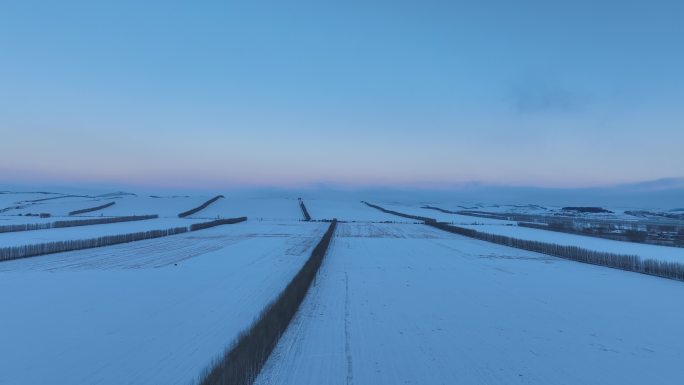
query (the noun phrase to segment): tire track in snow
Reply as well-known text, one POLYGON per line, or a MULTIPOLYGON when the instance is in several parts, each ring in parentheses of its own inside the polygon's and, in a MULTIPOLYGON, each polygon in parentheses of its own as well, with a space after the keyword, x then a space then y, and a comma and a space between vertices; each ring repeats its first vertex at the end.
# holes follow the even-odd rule
POLYGON ((344 325, 345 343, 345 352, 347 364, 347 372, 346 385, 353 385, 353 373, 352 360, 351 349, 350 326, 350 314, 349 283, 348 274, 349 273, 345 272, 345 321, 344 325))

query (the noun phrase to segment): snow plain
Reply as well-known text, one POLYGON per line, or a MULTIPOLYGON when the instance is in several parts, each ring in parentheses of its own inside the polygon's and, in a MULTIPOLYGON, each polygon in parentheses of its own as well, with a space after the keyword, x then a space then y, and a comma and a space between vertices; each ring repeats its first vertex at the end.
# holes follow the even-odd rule
POLYGON ((191 233, 109 247, 16 260, 0 264, 0 302, 2 306, 0 323, 0 385, 24 384, 190 384, 246 328, 265 306, 277 296, 304 262, 326 228, 323 223, 244 223, 220 226, 191 233))
POLYGON ((382 222, 386 221, 399 222, 416 222, 413 220, 399 217, 379 211, 366 205, 359 200, 352 199, 348 200, 340 199, 332 200, 317 198, 305 199, 305 204, 312 218, 317 219, 331 219, 335 218, 341 221, 372 222, 382 222))
POLYGON ((163 230, 178 227, 187 227, 194 223, 204 222, 201 220, 195 219, 173 218, 157 218, 155 219, 149 219, 115 223, 47 229, 26 231, 10 232, 0 233, 0 247, 9 247, 66 240, 74 240, 95 238, 110 235, 124 234, 154 230, 163 230))
MULTIPOLYGON (((643 246, 644 257, 654 257, 654 250, 673 249, 667 258, 681 258, 683 249, 637 244, 510 226, 512 222, 450 214, 422 208, 417 198, 410 204, 384 197, 302 194, 312 219, 342 219, 314 286, 258 379, 258 384, 611 384, 676 383, 683 376, 684 344, 680 330, 684 316, 677 303, 684 293, 684 283, 559 259, 466 238, 373 209, 360 202, 364 199, 392 210, 430 217, 483 231, 627 254, 643 246)), ((296 194, 228 194, 189 218, 177 218, 178 213, 198 206, 214 195, 161 197, 114 194, 110 196, 59 198, 0 213, 0 224, 53 221, 63 219, 16 216, 26 212, 49 212, 55 215, 112 201, 116 205, 81 217, 157 214, 159 219, 112 224, 0 234, 0 247, 170 228, 220 218, 247 216, 246 222, 138 242, 0 262, 0 384, 192 384, 291 280, 327 228, 327 223, 303 222, 296 194)), ((42 194, 0 194, 1 205, 54 196, 42 194)))
POLYGON ((231 218, 243 216, 256 220, 303 220, 303 216, 297 198, 291 198, 249 197, 237 196, 233 196, 229 194, 226 197, 218 200, 199 212, 190 216, 190 218, 198 218, 213 219, 218 217, 223 218, 231 218))
POLYGON ((521 239, 538 241, 570 246, 575 246, 597 251, 619 254, 636 255, 640 257, 665 261, 684 263, 684 248, 620 241, 588 236, 517 226, 517 222, 444 213, 434 210, 408 205, 393 203, 381 203, 382 208, 410 214, 424 216, 445 222, 487 233, 507 236, 521 239))
POLYGON ((620 254, 635 255, 645 258, 675 262, 684 263, 684 248, 619 241, 552 231, 546 230, 515 226, 487 225, 463 225, 462 227, 470 228, 487 233, 503 235, 526 240, 533 240, 571 246, 575 246, 598 251, 620 254))
POLYGON ((341 225, 315 283, 295 319, 284 335, 257 381, 258 385, 371 384, 643 384, 650 383, 673 384, 684 376, 681 326, 684 321, 684 311, 676 304, 684 295, 684 285, 679 282, 568 261, 482 242, 419 225, 405 224, 346 224, 341 225))

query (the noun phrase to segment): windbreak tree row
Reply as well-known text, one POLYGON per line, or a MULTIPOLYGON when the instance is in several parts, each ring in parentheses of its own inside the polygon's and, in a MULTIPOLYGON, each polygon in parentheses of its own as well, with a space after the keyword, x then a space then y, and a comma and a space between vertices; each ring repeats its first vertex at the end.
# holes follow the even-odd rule
POLYGON ((92 212, 104 209, 112 206, 117 202, 110 202, 102 205, 89 208, 82 209, 69 212, 69 216, 77 215, 85 213, 92 212))
POLYGON ((253 383, 276 345, 280 337, 285 331, 305 297, 320 267, 334 233, 337 224, 337 220, 332 220, 328 229, 300 270, 274 302, 268 305, 251 327, 240 335, 233 347, 225 352, 223 356, 208 370, 200 381, 201 385, 247 385, 253 383))
MULTIPOLYGON (((201 223, 194 224, 189 227, 178 227, 160 230, 153 230, 141 232, 104 236, 95 238, 76 240, 68 240, 10 247, 0 248, 0 261, 30 257, 62 252, 99 247, 107 246, 150 239, 179 234, 187 232, 200 230, 220 225, 237 223, 247 221, 247 217, 241 217, 237 218, 223 219, 201 223)), ((156 216, 147 216, 150 218, 138 217, 133 217, 145 219, 156 218, 156 216)), ((102 218, 105 219, 119 219, 117 218, 102 218)))
POLYGON ((184 212, 178 214, 178 217, 182 217, 181 218, 189 216, 198 212, 204 209, 219 199, 224 198, 223 194, 218 196, 214 197, 197 207, 184 212))
POLYGON ((29 245, 0 248, 0 261, 16 259, 37 256, 61 252, 85 249, 113 245, 148 239, 156 238, 183 233, 188 231, 188 227, 178 227, 174 228, 161 230, 153 230, 142 232, 105 236, 90 239, 58 241, 29 245))
POLYGON ((421 208, 428 209, 429 209, 437 211, 448 214, 458 214, 457 212, 448 210, 433 206, 427 205, 426 205, 421 208))
MULTIPOLYGON (((596 251, 574 246, 569 246, 537 241, 520 239, 501 235, 486 233, 437 221, 431 218, 424 218, 424 224, 449 232, 485 241, 502 245, 545 254, 574 261, 603 266, 655 276, 684 281, 684 264, 675 262, 663 261, 652 259, 645 259, 635 255, 626 255, 596 251)), ((366 203, 368 205, 384 212, 404 217, 417 219, 418 217, 384 209, 379 206, 366 203)))
POLYGON ((106 224, 153 219, 158 218, 158 215, 144 215, 142 216, 105 217, 99 218, 82 219, 76 220, 58 221, 46 223, 29 223, 0 226, 0 233, 9 232, 40 230, 54 228, 60 228, 91 225, 106 224))
POLYGON ((311 219, 311 217, 302 199, 303 198, 299 198, 299 205, 301 209, 305 221, 310 221, 311 219))
POLYGON ((190 231, 195 231, 213 227, 221 225, 229 224, 233 224, 243 222, 247 220, 247 217, 237 217, 239 218, 234 218, 220 219, 208 222, 193 224, 190 227, 190 231))
POLYGON ((421 221, 425 221, 432 220, 431 218, 414 215, 402 213, 396 211, 385 209, 377 205, 371 204, 367 202, 363 201, 361 202, 365 204, 368 206, 376 209, 383 212, 397 216, 405 218, 417 220, 421 221))
POLYGON ((424 222, 430 226, 454 233, 485 241, 507 246, 545 254, 580 262, 598 265, 667 278, 678 280, 684 280, 684 264, 674 262, 660 261, 652 259, 643 259, 635 255, 627 255, 610 253, 591 250, 575 246, 567 246, 544 242, 519 239, 502 235, 492 234, 439 222, 433 220, 424 222))

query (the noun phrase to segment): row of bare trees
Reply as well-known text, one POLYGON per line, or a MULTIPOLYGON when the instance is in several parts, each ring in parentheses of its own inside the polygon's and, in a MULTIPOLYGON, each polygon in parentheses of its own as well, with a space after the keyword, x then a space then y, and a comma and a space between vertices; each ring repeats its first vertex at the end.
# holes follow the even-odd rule
POLYGON ((531 240, 525 240, 502 235, 492 234, 436 221, 435 219, 422 217, 397 212, 364 202, 368 205, 384 212, 407 218, 423 220, 425 224, 445 231, 493 243, 540 253, 585 263, 603 266, 655 276, 684 281, 684 264, 654 259, 642 258, 638 256, 603 252, 591 250, 575 246, 569 246, 531 240))
POLYGON ((328 229, 313 251, 301 269, 275 301, 268 305, 251 327, 240 335, 235 343, 203 376, 200 383, 204 385, 243 385, 252 384, 282 335, 285 331, 298 309, 311 285, 323 260, 334 233, 337 224, 337 220, 332 220, 328 229))
POLYGON ((77 215, 86 213, 101 210, 112 206, 117 202, 110 202, 102 205, 89 208, 82 209, 69 212, 69 216, 77 215))
POLYGON ((233 224, 243 222, 247 220, 247 217, 239 217, 237 218, 231 218, 214 220, 214 221, 192 224, 189 229, 191 231, 195 231, 213 227, 221 225, 229 224, 233 224))
POLYGON ((153 230, 142 232, 105 236, 88 239, 57 241, 37 244, 0 248, 0 261, 16 259, 37 256, 61 252, 85 249, 113 245, 148 239, 156 238, 183 233, 188 231, 188 227, 178 227, 174 228, 161 230, 153 230))
MULTIPOLYGON (((154 230, 132 233, 105 236, 87 239, 58 241, 43 243, 0 248, 0 261, 30 257, 62 252, 114 245, 124 243, 150 239, 184 233, 188 231, 196 231, 220 225, 239 223, 247 220, 246 216, 237 218, 222 219, 206 222, 193 224, 189 227, 178 227, 161 230, 154 230)), ((99 218, 80 221, 65 221, 52 223, 53 227, 68 227, 69 222, 91 222, 88 224, 99 224, 103 220, 114 220, 123 221, 127 218, 130 220, 150 219, 158 217, 155 215, 150 216, 127 217, 107 218, 99 218), (53 225, 62 223, 62 225, 55 226, 53 225)))
POLYGON ((403 213, 391 210, 385 209, 380 206, 369 203, 365 201, 361 201, 368 206, 389 214, 409 219, 412 219, 420 221, 423 221, 434 220, 431 218, 403 213))
POLYGON ((487 233, 439 222, 433 220, 424 222, 428 225, 450 232, 498 244, 541 253, 571 260, 651 275, 678 280, 684 280, 684 264, 652 259, 644 259, 635 255, 616 254, 591 250, 575 246, 567 246, 544 242, 529 240, 524 240, 506 236, 487 233))
POLYGON ((298 198, 299 200, 299 205, 301 209, 305 221, 311 221, 311 217, 302 199, 303 198, 298 198))
POLYGON ((210 199, 199 206, 197 207, 178 214, 178 217, 182 217, 181 218, 189 216, 198 212, 204 209, 219 199, 224 198, 224 196, 223 195, 219 195, 215 197, 210 199))
POLYGON ((0 233, 21 231, 40 230, 44 229, 69 227, 93 225, 134 221, 154 219, 159 217, 156 215, 145 215, 141 216, 104 217, 74 220, 57 221, 53 222, 39 223, 29 223, 0 226, 0 233))

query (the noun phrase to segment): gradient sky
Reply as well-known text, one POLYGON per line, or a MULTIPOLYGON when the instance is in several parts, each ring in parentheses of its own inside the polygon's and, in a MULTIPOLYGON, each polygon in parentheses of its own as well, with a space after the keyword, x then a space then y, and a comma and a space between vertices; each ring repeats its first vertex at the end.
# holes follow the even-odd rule
POLYGON ((684 176, 684 3, 680 1, 367 1, 53 1, 7 0, 0 3, 0 181, 121 183, 154 186, 302 186, 323 183, 350 186, 445 186, 472 181, 499 184, 549 186, 587 186, 684 176))

